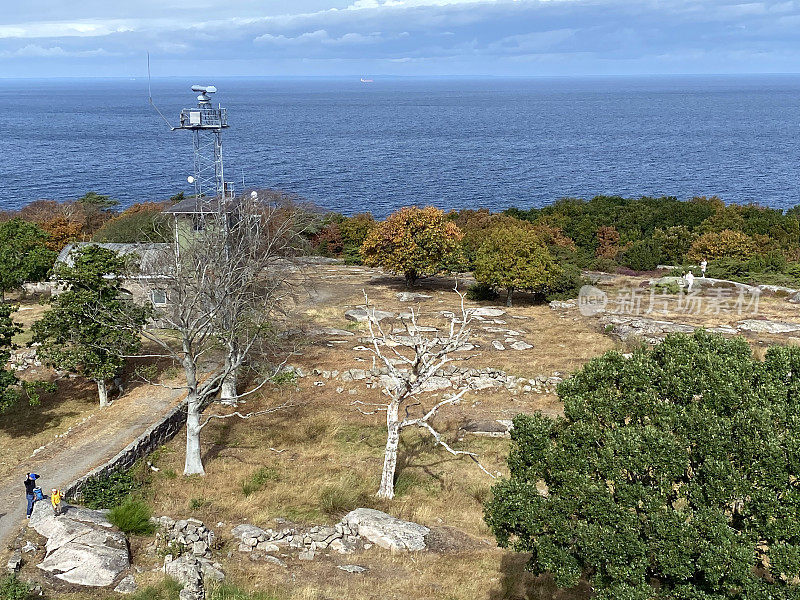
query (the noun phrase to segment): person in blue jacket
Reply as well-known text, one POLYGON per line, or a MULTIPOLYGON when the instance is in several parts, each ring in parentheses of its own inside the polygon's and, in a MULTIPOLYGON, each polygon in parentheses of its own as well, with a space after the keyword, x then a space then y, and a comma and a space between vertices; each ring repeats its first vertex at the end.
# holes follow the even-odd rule
POLYGON ((25 484, 27 504, 27 518, 30 519, 32 513, 33 507, 35 500, 34 489, 36 485, 35 481, 39 476, 33 473, 27 473, 27 475, 24 484, 25 484))

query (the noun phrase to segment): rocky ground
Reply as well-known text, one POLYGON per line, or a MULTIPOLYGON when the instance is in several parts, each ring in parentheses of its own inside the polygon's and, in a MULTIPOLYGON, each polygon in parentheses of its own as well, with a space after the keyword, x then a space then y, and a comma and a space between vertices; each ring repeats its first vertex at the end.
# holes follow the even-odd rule
MULTIPOLYGON (((140 588, 163 578, 165 571, 195 589, 202 578, 208 586, 222 577, 246 589, 267 591, 277 598, 454 598, 586 598, 587 590, 558 591, 547 577, 535 578, 524 572, 524 558, 498 549, 481 516, 493 481, 470 462, 447 455, 418 433, 404 434, 396 500, 382 503, 375 499, 385 433, 381 415, 366 415, 354 409, 354 402, 378 402, 390 373, 373 357, 363 311, 364 291, 387 329, 402 337, 405 318, 413 309, 419 327, 432 336, 445 328, 461 306, 452 279, 433 278, 408 291, 400 281, 373 269, 328 264, 315 267, 309 278, 310 298, 299 307, 295 319, 308 341, 289 360, 295 377, 241 403, 249 411, 288 403, 286 410, 247 421, 229 420, 211 423, 203 433, 207 477, 182 479, 182 439, 176 439, 151 458, 154 468, 146 493, 158 516, 159 534, 129 540, 133 577, 140 588)), ((511 419, 519 412, 541 411, 556 416, 563 410, 554 387, 589 359, 613 348, 625 353, 638 343, 655 343, 667 333, 703 326, 728 335, 744 335, 758 354, 771 343, 796 343, 800 324, 800 308, 785 290, 762 290, 757 308, 736 309, 739 287, 721 282, 703 282, 691 305, 675 294, 654 294, 648 277, 597 276, 595 286, 607 296, 605 310, 591 313, 577 300, 535 305, 520 297, 514 307, 466 301, 474 319, 468 345, 430 383, 423 407, 460 388, 470 389, 460 405, 446 408, 436 422, 450 443, 477 453, 491 473, 504 473, 511 419)), ((95 598, 69 590, 62 598, 95 598)))

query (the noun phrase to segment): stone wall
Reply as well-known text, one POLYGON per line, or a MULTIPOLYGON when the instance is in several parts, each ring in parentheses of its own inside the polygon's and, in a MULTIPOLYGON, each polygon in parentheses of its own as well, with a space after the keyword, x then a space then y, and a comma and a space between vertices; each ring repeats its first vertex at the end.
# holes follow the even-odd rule
POLYGON ((151 453, 157 448, 170 440, 182 429, 186 419, 186 410, 184 401, 168 413, 165 417, 151 427, 110 460, 67 486, 63 490, 65 498, 80 499, 82 489, 88 481, 108 474, 114 471, 129 469, 139 459, 151 453))

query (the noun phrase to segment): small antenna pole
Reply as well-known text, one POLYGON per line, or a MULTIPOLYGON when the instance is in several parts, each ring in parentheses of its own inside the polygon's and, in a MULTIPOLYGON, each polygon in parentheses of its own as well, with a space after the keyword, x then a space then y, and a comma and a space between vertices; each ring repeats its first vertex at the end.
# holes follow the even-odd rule
POLYGON ((176 128, 172 126, 169 121, 158 108, 153 101, 152 97, 151 84, 150 57, 149 50, 147 53, 147 60, 148 82, 148 99, 149 103, 156 111, 166 123, 170 128, 171 130, 175 130, 176 128))

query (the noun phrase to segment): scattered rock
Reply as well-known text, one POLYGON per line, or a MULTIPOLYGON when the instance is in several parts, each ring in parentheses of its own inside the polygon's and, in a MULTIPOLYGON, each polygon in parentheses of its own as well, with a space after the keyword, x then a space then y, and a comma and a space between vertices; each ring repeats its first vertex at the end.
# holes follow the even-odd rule
POLYGON ((488 437, 504 437, 508 436, 512 428, 513 424, 510 420, 490 420, 488 421, 468 421, 459 428, 464 431, 476 435, 488 437))
POLYGON ((13 574, 19 571, 22 565, 22 556, 20 551, 16 551, 12 553, 12 554, 7 563, 7 569, 9 573, 13 574))
POLYGON ((278 566, 286 568, 288 566, 286 562, 274 556, 266 555, 262 558, 265 562, 269 562, 278 566))
POLYGON ((576 302, 572 300, 568 301, 562 301, 554 300, 549 303, 549 307, 554 310, 565 310, 573 308, 577 306, 576 302))
POLYGON ((206 578, 216 581, 222 581, 225 577, 218 564, 210 562, 210 560, 201 558, 190 554, 183 554, 178 557, 173 559, 171 555, 166 555, 164 563, 164 573, 185 585, 189 585, 191 582, 206 578))
POLYGON ((522 351, 527 350, 533 348, 533 345, 523 341, 516 341, 512 343, 511 342, 510 347, 515 350, 522 351))
POLYGON ((365 308, 350 309, 344 313, 346 319, 355 322, 367 322, 371 319, 374 319, 377 323, 385 319, 390 319, 396 317, 395 313, 387 311, 374 310, 370 309, 368 312, 365 308))
POLYGON ((129 574, 120 581, 114 589, 115 592, 123 594, 131 594, 137 592, 137 586, 135 581, 134 576, 129 574))
POLYGON ((503 343, 498 340, 494 340, 493 342, 492 340, 492 345, 496 350, 503 351, 505 350, 505 345, 504 347, 503 343))
POLYGON ((788 296, 794 296, 800 293, 800 290, 783 286, 761 284, 756 287, 763 292, 788 296))
POLYGON ((199 557, 209 557, 216 538, 214 532, 205 526, 203 522, 192 518, 188 519, 174 520, 169 517, 164 516, 150 520, 161 528, 156 534, 157 543, 169 551, 176 550, 178 554, 190 553, 199 557))
POLYGON ((661 321, 640 317, 633 317, 613 315, 605 315, 600 318, 600 323, 610 329, 612 333, 623 341, 632 336, 640 338, 652 344, 657 343, 668 333, 693 333, 695 328, 693 326, 665 321, 661 321))
POLYGON ((795 323, 755 319, 749 319, 737 322, 737 328, 742 331, 747 331, 756 333, 779 334, 795 332, 800 330, 800 324, 795 323))
POLYGON ((368 570, 367 568, 359 565, 349 564, 347 565, 338 565, 337 568, 348 573, 354 574, 367 572, 368 570))
POLYGON ((500 317, 506 313, 506 311, 498 308, 484 307, 478 307, 480 308, 469 309, 468 311, 470 315, 480 317, 500 317))
POLYGON ((22 553, 36 552, 38 549, 37 545, 31 542, 32 541, 27 541, 23 547, 22 548, 22 553))
POLYGON ((452 388, 452 383, 450 379, 445 377, 440 377, 434 376, 427 380, 423 386, 421 391, 428 392, 437 391, 452 388))
POLYGON ((402 302, 409 302, 428 300, 433 296, 420 293, 412 292, 401 292, 396 294, 397 299, 402 302))
POLYGON ((425 549, 425 536, 431 531, 427 527, 411 522, 402 520, 377 510, 364 508, 359 508, 348 513, 342 520, 342 524, 346 525, 359 536, 387 550, 400 551, 420 551, 425 549))
POLYGON ((329 327, 322 328, 316 329, 310 332, 311 335, 321 335, 335 337, 351 337, 355 335, 353 332, 341 329, 329 327))

